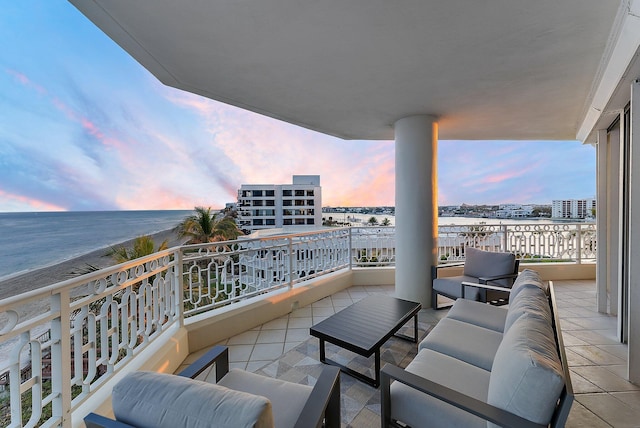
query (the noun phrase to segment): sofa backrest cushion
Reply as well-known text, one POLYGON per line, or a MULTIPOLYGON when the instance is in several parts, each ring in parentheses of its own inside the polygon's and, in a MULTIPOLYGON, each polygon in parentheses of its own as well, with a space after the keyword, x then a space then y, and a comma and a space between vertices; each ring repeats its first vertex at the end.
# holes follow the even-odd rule
POLYGON ((514 301, 513 300, 521 290, 532 287, 538 288, 548 295, 549 293, 548 285, 544 283, 541 279, 539 275, 536 271, 529 269, 524 269, 518 276, 512 286, 510 296, 510 301, 514 301))
POLYGON ((564 386, 564 376, 551 325, 541 318, 528 314, 524 314, 516 320, 504 336, 495 356, 490 377, 488 392, 488 403, 539 424, 545 425, 549 423, 564 386))
POLYGON ((172 428, 179 427, 199 428, 212 427, 244 427, 269 428, 274 426, 272 409, 270 401, 264 397, 233 390, 220 386, 174 375, 141 371, 130 373, 113 388, 112 404, 116 420, 138 427, 172 428))
MULTIPOLYGON (((515 269, 515 255, 511 253, 491 252, 480 250, 470 247, 465 247, 465 254, 464 275, 478 278, 505 275, 514 273, 515 269)), ((511 279, 496 280, 495 283, 507 287, 511 287, 513 280, 511 279)))
POLYGON ((508 331, 516 320, 525 314, 527 314, 541 318, 551 326, 553 319, 548 296, 539 287, 522 287, 514 298, 510 298, 510 300, 505 321, 504 332, 508 331))

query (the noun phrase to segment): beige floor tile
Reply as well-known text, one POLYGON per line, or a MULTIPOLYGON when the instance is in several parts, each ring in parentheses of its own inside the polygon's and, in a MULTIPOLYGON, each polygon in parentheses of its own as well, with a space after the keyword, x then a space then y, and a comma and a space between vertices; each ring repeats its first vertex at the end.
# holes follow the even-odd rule
POLYGON ((302 343, 302 341, 289 341, 284 343, 284 351, 285 353, 302 343))
POLYGON ((256 343, 262 344, 263 343, 276 343, 285 341, 286 333, 287 329, 274 329, 272 330, 265 330, 261 331, 257 339, 256 343))
POLYGON ((313 321, 312 317, 305 317, 301 318, 292 318, 289 320, 289 324, 288 328, 291 329, 291 328, 295 329, 300 328, 308 328, 312 326, 313 325, 313 321))
POLYGON ((299 341, 303 341, 309 338, 310 337, 309 330, 308 328, 299 329, 289 328, 287 332, 286 341, 288 342, 299 341))
POLYGON ((606 394, 582 394, 575 397, 578 401, 596 415, 611 425, 617 428, 634 427, 638 427, 640 423, 640 411, 633 408, 611 395, 606 394))
POLYGON ((334 308, 342 308, 347 307, 353 304, 353 300, 349 297, 347 298, 332 298, 332 300, 334 308))
POLYGON ((349 292, 345 290, 339 292, 334 294, 331 296, 332 300, 337 299, 346 299, 350 300, 351 298, 349 292))
POLYGON ((257 361, 252 361, 248 362, 245 370, 253 373, 260 369, 266 365, 272 362, 272 360, 259 360, 257 361))
POLYGON ((587 380, 601 388, 607 391, 613 392, 622 391, 640 390, 640 386, 634 385, 603 367, 597 366, 583 366, 581 367, 573 367, 572 370, 587 380))
POLYGON ((331 307, 334 305, 333 304, 330 297, 329 297, 322 299, 315 302, 311 305, 312 308, 321 307, 331 307))
POLYGON ((565 353, 570 367, 581 366, 593 366, 594 362, 577 353, 573 351, 573 347, 565 347, 565 353))
POLYGON ((565 347, 570 346, 581 346, 588 345, 588 343, 578 338, 567 332, 563 331, 562 332, 562 336, 565 347))
POLYGON ((598 393, 605 392, 603 389, 590 382, 578 374, 574 371, 571 371, 570 375, 574 394, 594 393, 598 393))
POLYGON ((594 345, 589 345, 587 346, 575 346, 569 347, 572 351, 588 359, 598 365, 617 365, 624 364, 624 360, 614 355, 609 353, 598 347, 594 345))
MULTIPOLYGON (((632 391, 628 392, 617 392, 611 393, 614 397, 625 403, 636 410, 640 411, 640 391, 632 391)), ((639 422, 640 425, 640 421, 639 422)))
POLYGON ((354 302, 361 300, 367 297, 371 294, 365 291, 350 291, 351 298, 352 298, 354 302))
POLYGON ((247 365, 247 362, 245 361, 241 361, 243 362, 230 362, 229 365, 229 369, 235 369, 233 368, 245 370, 247 365))
POLYGON ((290 318, 294 318, 311 317, 312 315, 312 308, 311 306, 308 306, 294 310, 290 315, 290 318))
POLYGON ((313 308, 312 313, 313 317, 320 316, 330 316, 334 314, 335 310, 333 306, 331 307, 317 307, 313 308))
POLYGON ((262 329, 260 330, 282 329, 286 329, 288 325, 288 321, 289 321, 288 317, 283 317, 275 320, 273 320, 262 325, 262 329))
POLYGON ((260 331, 255 330, 251 330, 229 338, 227 345, 246 345, 251 344, 251 345, 255 343, 260 331))
POLYGON ((330 317, 328 316, 314 316, 313 319, 313 325, 314 325, 330 317))
POLYGON ((268 361, 276 359, 282 355, 284 347, 284 342, 280 343, 256 344, 251 355, 250 361, 259 361, 266 360, 268 361))
POLYGON ((614 365, 604 366, 607 370, 613 373, 619 377, 623 379, 628 379, 628 366, 626 363, 622 365, 614 365))
POLYGON ((574 400, 565 428, 610 428, 611 426, 581 404, 574 400))
POLYGON ((235 362, 248 361, 250 357, 253 350, 253 345, 229 345, 229 362, 235 362))
POLYGON ((577 330, 570 332, 570 334, 590 344, 595 345, 607 344, 616 345, 620 343, 617 340, 609 335, 605 335, 601 332, 597 332, 586 330, 577 330))
POLYGON ((617 345, 596 345, 600 348, 609 353, 617 356, 627 362, 628 354, 628 346, 625 344, 619 344, 617 345))

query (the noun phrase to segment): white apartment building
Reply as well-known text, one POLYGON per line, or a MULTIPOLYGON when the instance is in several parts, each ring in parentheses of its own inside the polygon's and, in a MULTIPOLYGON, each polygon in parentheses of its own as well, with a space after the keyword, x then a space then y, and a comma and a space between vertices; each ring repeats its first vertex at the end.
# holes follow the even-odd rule
POLYGON ((237 222, 240 229, 252 231, 293 226, 314 226, 318 227, 322 225, 322 202, 320 180, 320 175, 293 175, 292 184, 243 184, 238 192, 238 215, 237 222))
POLYGON ((594 215, 594 211, 596 207, 596 201, 594 198, 588 199, 552 200, 552 218, 558 218, 579 219, 592 218, 594 215))
POLYGON ((502 204, 496 212, 496 217, 501 218, 520 218, 531 217, 533 210, 533 206, 529 205, 511 204, 502 204))

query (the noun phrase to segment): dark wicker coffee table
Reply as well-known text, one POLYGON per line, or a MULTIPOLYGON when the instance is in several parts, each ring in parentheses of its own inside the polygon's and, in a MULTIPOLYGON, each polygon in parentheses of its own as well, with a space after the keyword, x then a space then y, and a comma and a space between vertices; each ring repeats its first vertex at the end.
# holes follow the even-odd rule
POLYGON ((417 343, 418 339, 417 314, 421 308, 421 304, 384 295, 373 295, 359 301, 322 321, 310 328, 310 335, 319 338, 320 360, 325 363, 337 366, 344 372, 377 388, 380 380, 380 348, 392 335, 417 343), (371 378, 325 357, 325 342, 331 343, 368 358, 374 353, 375 363, 375 377, 371 378), (398 330, 413 317, 414 319, 414 337, 397 334, 398 330))

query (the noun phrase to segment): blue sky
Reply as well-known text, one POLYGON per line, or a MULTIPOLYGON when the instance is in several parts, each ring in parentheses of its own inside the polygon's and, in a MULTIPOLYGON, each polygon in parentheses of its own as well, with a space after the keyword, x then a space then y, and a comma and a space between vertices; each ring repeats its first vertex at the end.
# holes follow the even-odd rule
MULTIPOLYGON (((167 209, 188 209, 198 205, 221 207, 234 200, 240 184, 259 183, 289 183, 293 174, 320 174, 324 206, 394 205, 394 143, 390 141, 344 141, 164 86, 67 2, 60 0, 25 0, 4 3, 0 16, 0 142, 0 211, 167 209)), ((438 150, 439 204, 550 203, 552 199, 586 198, 595 196, 595 148, 576 142, 440 141, 438 150)))

